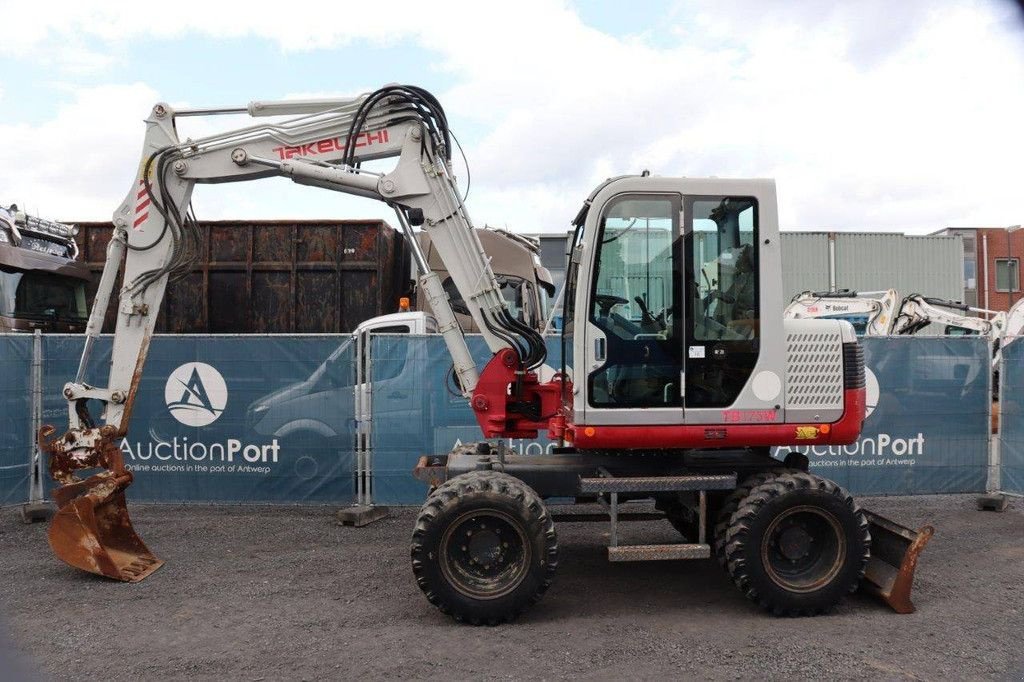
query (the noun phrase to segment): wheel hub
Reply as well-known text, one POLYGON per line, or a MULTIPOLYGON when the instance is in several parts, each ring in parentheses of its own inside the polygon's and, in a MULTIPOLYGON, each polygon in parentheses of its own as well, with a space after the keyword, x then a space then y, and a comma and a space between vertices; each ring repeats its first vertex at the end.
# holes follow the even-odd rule
POLYGON ((786 509, 773 519, 765 532, 761 549, 761 560, 771 580, 781 587, 792 592, 811 592, 829 583, 843 566, 846 554, 846 546, 838 520, 831 512, 814 505, 802 505, 786 509))
POLYGON ((813 539, 806 529, 800 526, 789 526, 780 532, 776 546, 783 556, 792 562, 794 562, 806 557, 810 551, 813 539))
POLYGON ((460 516, 447 530, 442 540, 441 568, 453 587, 464 594, 479 599, 491 599, 499 597, 515 589, 527 573, 532 553, 524 531, 513 518, 499 510, 477 510, 460 516))
POLYGON ((502 562, 504 555, 500 533, 499 529, 491 529, 483 525, 479 531, 472 532, 465 551, 469 556, 472 563, 480 564, 486 566, 502 562))

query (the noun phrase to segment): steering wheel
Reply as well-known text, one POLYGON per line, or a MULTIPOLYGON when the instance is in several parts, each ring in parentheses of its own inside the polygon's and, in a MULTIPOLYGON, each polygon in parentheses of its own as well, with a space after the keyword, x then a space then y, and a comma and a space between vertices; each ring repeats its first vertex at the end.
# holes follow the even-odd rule
POLYGON ((627 299, 617 296, 611 295, 599 294, 594 296, 594 299, 598 306, 601 316, 607 316, 612 308, 616 305, 629 303, 627 299))

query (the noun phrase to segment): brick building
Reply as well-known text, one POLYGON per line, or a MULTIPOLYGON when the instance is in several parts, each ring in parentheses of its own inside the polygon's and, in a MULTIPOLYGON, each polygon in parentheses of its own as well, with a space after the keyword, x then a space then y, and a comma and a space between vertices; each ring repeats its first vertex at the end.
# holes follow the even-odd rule
POLYGON ((934 233, 940 235, 960 235, 963 241, 964 263, 964 293, 963 302, 969 305, 995 310, 1007 310, 1022 297, 1021 284, 1021 262, 1024 258, 1024 230, 1021 225, 1006 227, 985 227, 947 228, 934 233))

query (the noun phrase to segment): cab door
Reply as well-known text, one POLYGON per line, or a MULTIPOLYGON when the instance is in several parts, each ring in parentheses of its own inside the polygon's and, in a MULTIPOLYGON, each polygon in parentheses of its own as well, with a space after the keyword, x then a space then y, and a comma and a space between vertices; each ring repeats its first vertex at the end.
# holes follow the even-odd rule
POLYGON ((683 275, 685 271, 681 234, 681 195, 665 193, 623 193, 608 200, 601 209, 592 241, 594 251, 589 280, 579 286, 589 286, 586 309, 575 311, 576 320, 584 323, 585 345, 583 374, 586 378, 584 414, 587 424, 679 424, 683 422, 683 275))

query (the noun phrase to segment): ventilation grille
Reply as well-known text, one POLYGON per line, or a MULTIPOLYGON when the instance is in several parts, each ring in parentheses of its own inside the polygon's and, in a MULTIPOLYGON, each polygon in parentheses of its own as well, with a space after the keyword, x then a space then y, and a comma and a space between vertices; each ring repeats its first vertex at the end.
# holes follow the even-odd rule
POLYGON ((811 409, 818 410, 839 409, 843 408, 843 384, 844 378, 843 347, 840 332, 787 333, 787 380, 786 409, 811 409))

